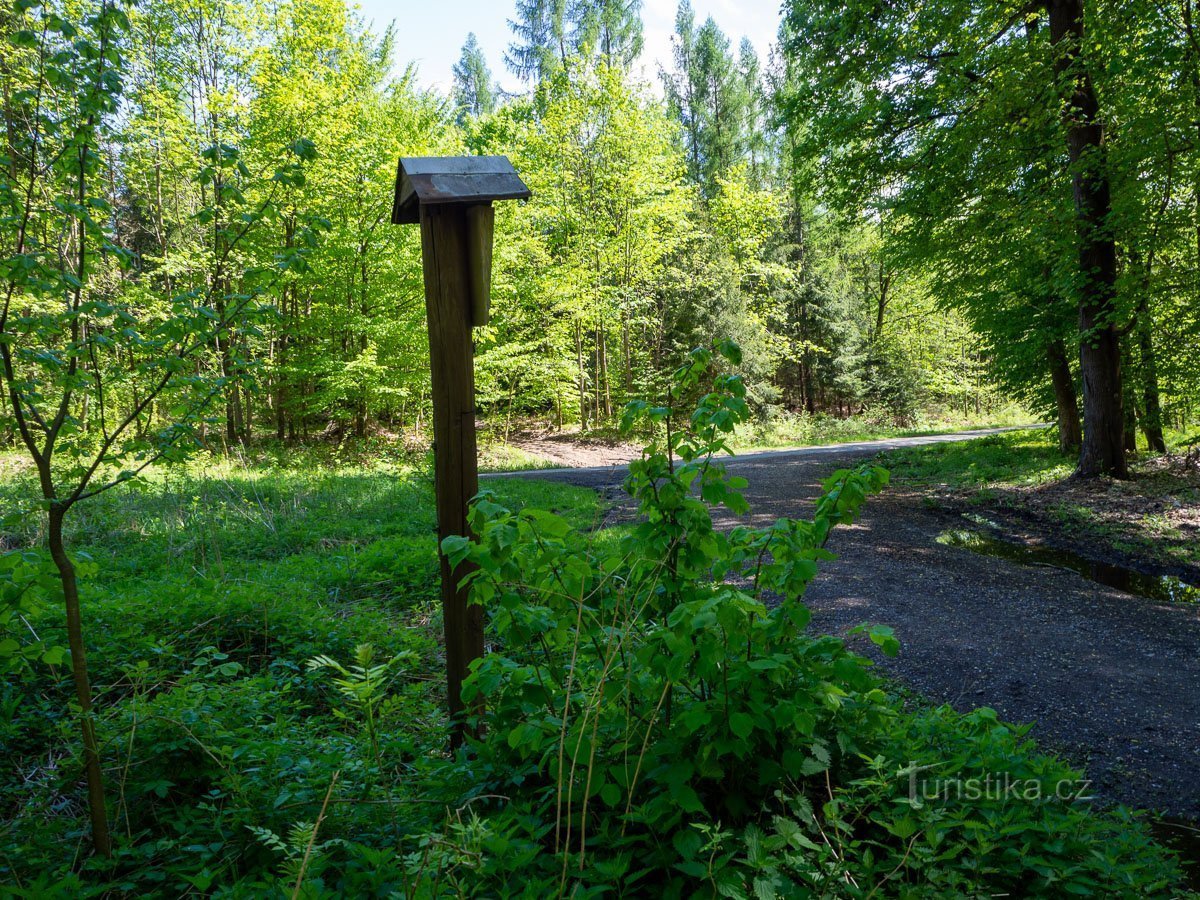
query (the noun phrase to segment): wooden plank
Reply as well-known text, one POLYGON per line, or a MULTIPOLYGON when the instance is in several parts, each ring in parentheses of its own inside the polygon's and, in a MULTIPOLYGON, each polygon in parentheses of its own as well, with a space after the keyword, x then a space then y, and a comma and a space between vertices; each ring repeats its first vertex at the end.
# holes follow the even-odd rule
POLYGON ((392 218, 394 224, 411 224, 419 221, 419 207, 431 204, 480 203, 508 199, 527 199, 532 195, 505 156, 486 157, 426 157, 402 158, 398 163, 392 218))
POLYGON ((401 159, 401 164, 405 172, 412 176, 444 174, 471 175, 506 174, 516 177, 515 170, 506 156, 500 155, 490 156, 468 156, 446 157, 431 156, 421 157, 405 157, 401 159))
MULTIPOLYGON (((478 490, 477 456, 468 262, 468 230, 466 209, 459 206, 421 206, 420 214, 433 393, 436 501, 439 543, 450 535, 471 536, 467 519, 468 503, 478 490)), ((484 655, 483 610, 478 606, 468 606, 468 592, 456 586, 469 570, 462 566, 453 572, 439 545, 447 670, 448 699, 451 716, 457 719, 465 712, 460 689, 472 661, 484 655)), ((460 745, 465 731, 460 720, 452 733, 452 745, 460 745)))

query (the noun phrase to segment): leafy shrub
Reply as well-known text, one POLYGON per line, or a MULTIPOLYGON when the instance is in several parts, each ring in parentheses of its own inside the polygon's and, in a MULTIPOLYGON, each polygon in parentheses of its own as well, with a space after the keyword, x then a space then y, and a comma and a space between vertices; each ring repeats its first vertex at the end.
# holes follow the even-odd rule
MULTIPOLYGON (((870 672, 871 662, 834 637, 807 634, 809 612, 799 599, 817 570, 833 527, 853 520, 866 497, 886 484, 887 472, 872 466, 831 475, 809 521, 785 520, 723 533, 713 526, 714 508, 744 513, 743 480, 731 478, 715 459, 747 411, 741 379, 718 368, 739 359, 736 347, 697 350, 675 376, 669 406, 631 405, 626 424, 647 423, 658 437, 631 468, 625 486, 645 518, 618 541, 597 541, 551 513, 531 508, 514 513, 484 494, 471 512, 477 541, 451 538, 442 545, 456 563, 470 562, 472 597, 489 611, 498 646, 473 669, 463 696, 478 709, 471 755, 461 763, 471 811, 445 838, 464 854, 439 866, 438 875, 452 890, 481 895, 792 896, 825 893, 848 896, 1141 891, 1165 888, 1178 875, 1137 824, 1101 816, 1051 795, 1036 803, 909 794, 913 771, 969 780, 1000 772, 1048 786, 1077 776, 983 709, 962 717, 946 709, 908 714, 870 672)), ((889 628, 861 628, 888 655, 899 650, 889 628)))
MULTIPOLYGON (((293 897, 356 896, 537 896, 607 894, 899 895, 1153 893, 1172 881, 1175 872, 1138 823, 1094 814, 1084 804, 910 798, 910 776, 969 778, 1000 771, 1050 785, 1076 776, 986 711, 905 710, 870 673, 870 663, 833 638, 808 635, 800 593, 827 554, 823 542, 885 478, 873 469, 833 476, 812 520, 719 532, 711 510, 744 511, 740 488, 713 460, 743 410, 740 381, 718 372, 719 357, 700 351, 681 373, 669 407, 635 406, 631 411, 658 442, 631 470, 630 488, 646 516, 644 523, 596 532, 591 492, 530 481, 511 481, 475 506, 482 544, 450 547, 483 563, 476 590, 490 593, 493 651, 473 675, 472 688, 487 699, 486 732, 462 757, 445 754, 429 485, 381 472, 245 473, 213 485, 183 477, 112 502, 87 528, 95 570, 87 583, 89 652, 102 702, 99 724, 119 852, 110 864, 76 852, 86 834, 63 670, 43 657, 62 640, 53 597, 37 597, 37 555, 16 557, 0 575, 0 595, 28 624, 0 688, 0 894, 33 897, 135 896, 293 897), (350 678, 331 667, 305 668, 318 655, 340 662, 350 678), (399 656, 383 681, 367 671, 399 656)), ((866 631, 888 653, 897 648, 886 628, 866 631)))

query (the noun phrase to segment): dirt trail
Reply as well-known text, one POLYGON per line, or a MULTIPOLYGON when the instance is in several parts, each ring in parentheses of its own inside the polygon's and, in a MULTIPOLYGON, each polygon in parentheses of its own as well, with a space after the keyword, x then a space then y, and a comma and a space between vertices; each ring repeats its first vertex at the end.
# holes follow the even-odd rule
POLYGON ((512 437, 509 442, 514 447, 562 466, 575 468, 623 465, 638 457, 641 448, 631 443, 613 442, 590 438, 581 438, 572 431, 537 435, 527 434, 512 437))
MULTIPOLYGON (((923 505, 921 494, 894 488, 870 500, 860 523, 837 531, 830 546, 840 556, 815 579, 806 598, 814 612, 813 629, 841 634, 864 620, 892 625, 903 643, 900 656, 892 661, 876 656, 884 668, 934 702, 948 702, 961 709, 990 705, 1006 720, 1034 723, 1033 735, 1086 769, 1101 797, 1194 819, 1200 812, 1200 608, 1162 605, 1091 582, 1069 571, 1021 565, 937 543, 937 535, 962 521, 923 505)), ((821 479, 834 469, 868 459, 882 449, 983 436, 992 430, 948 436, 923 437, 757 454, 728 460, 729 471, 747 478, 752 523, 765 523, 784 516, 807 517, 821 479)), ((612 492, 625 473, 618 466, 533 473, 533 477, 560 480, 612 492)))

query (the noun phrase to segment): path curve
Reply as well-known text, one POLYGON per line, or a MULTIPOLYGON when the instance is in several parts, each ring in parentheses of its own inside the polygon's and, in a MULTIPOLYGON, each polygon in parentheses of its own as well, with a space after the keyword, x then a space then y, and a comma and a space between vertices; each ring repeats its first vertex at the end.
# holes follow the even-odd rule
MULTIPOLYGON (((869 500, 860 523, 837 531, 829 546, 839 557, 823 569, 805 596, 814 613, 812 629, 841 635, 864 620, 892 625, 903 644, 900 657, 888 661, 860 642, 855 645, 878 660, 884 669, 935 702, 947 702, 962 710, 987 705, 1009 721, 1034 723, 1032 735, 1086 769, 1101 797, 1192 819, 1200 816, 1200 609, 1163 605, 1096 584, 1069 571, 1025 566, 936 543, 937 534, 960 522, 948 513, 926 508, 921 493, 894 487, 869 500)), ((808 515, 822 479, 834 469, 865 461, 882 450, 983 437, 1007 428, 750 454, 725 460, 730 473, 747 478, 752 525, 808 515)), ((545 471, 521 474, 599 489, 617 497, 625 466, 545 471)))

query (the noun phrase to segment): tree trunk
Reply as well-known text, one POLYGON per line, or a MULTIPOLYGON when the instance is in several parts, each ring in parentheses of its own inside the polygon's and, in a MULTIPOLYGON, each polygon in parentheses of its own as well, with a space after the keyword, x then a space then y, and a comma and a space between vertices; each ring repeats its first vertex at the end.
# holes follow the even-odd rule
POLYGON ((1137 446, 1136 440, 1137 428, 1137 418, 1133 404, 1126 404, 1125 411, 1123 438, 1123 446, 1125 450, 1130 453, 1136 452, 1137 446))
POLYGON ((91 689, 84 646, 80 605, 75 568, 65 550, 63 535, 63 521, 67 509, 55 501, 50 502, 47 537, 50 554, 58 570, 64 597, 68 642, 77 701, 80 709, 80 720, 89 812, 94 846, 97 852, 106 857, 111 855, 112 847, 108 825, 102 771, 92 709, 91 689))
POLYGON ((593 352, 592 356, 593 374, 593 389, 592 394, 594 403, 593 408, 593 421, 598 427, 602 420, 602 400, 601 389, 602 381, 600 360, 601 346, 598 327, 593 333, 593 352))
POLYGON ((582 323, 577 320, 576 325, 575 338, 577 354, 578 376, 578 387, 580 407, 580 425, 581 431, 587 431, 588 414, 586 388, 586 377, 582 341, 582 323))
POLYGON ((1077 474, 1082 477, 1109 475, 1120 478, 1128 476, 1123 443, 1123 426, 1120 343, 1116 322, 1116 247, 1108 228, 1111 204, 1104 135, 1095 88, 1080 56, 1084 35, 1084 0, 1050 0, 1047 4, 1056 75, 1069 90, 1063 112, 1072 171, 1074 202, 1079 243, 1078 262, 1080 277, 1079 299, 1080 359, 1084 404, 1084 431, 1077 474))
POLYGON ((630 342, 629 315, 627 307, 623 310, 622 329, 622 351, 624 400, 627 401, 633 396, 631 351, 630 342))
POLYGON ((1139 314, 1136 331, 1138 340, 1141 369, 1143 416, 1141 422, 1143 432, 1147 440, 1147 445, 1152 452, 1165 453, 1166 448, 1163 430, 1163 420, 1158 381, 1156 353, 1153 343, 1152 326, 1148 308, 1144 305, 1139 314))
MULTIPOLYGON (((1193 90, 1193 105, 1195 112, 1195 126, 1200 139, 1200 37, 1196 32, 1192 0, 1184 0, 1182 7, 1183 24, 1188 38, 1189 75, 1193 90)), ((1194 249, 1196 253, 1197 272, 1200 272, 1200 171, 1193 183, 1193 211, 1194 249)))
POLYGON ((1056 403, 1060 450, 1065 454, 1078 452, 1081 445, 1081 433, 1079 412, 1075 388, 1065 346, 1061 340, 1054 340, 1047 348, 1047 354, 1056 403))
POLYGON ((287 426, 287 421, 285 409, 285 401, 284 388, 281 378, 276 383, 275 400, 276 437, 278 442, 283 443, 285 439, 287 426))
POLYGON ((606 419, 611 420, 613 413, 607 354, 607 331, 602 323, 598 329, 600 372, 604 387, 603 404, 603 412, 606 419))

